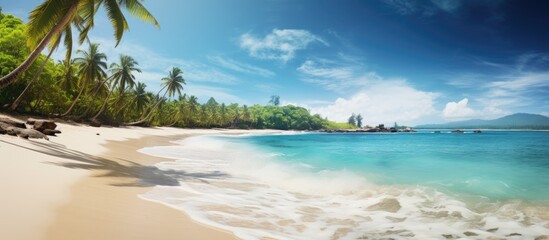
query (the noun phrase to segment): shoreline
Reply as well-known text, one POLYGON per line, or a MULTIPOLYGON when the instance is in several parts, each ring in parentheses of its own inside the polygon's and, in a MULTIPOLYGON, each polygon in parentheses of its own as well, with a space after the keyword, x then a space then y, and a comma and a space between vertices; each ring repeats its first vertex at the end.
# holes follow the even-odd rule
MULTIPOLYGON (((210 134, 237 134, 271 132, 281 132, 277 130, 250 130, 200 129, 121 127, 117 128, 107 127, 97 128, 73 123, 57 122, 61 135, 46 140, 26 139, 0 134, 0 152, 2 156, 0 163, 3 172, 0 176, 0 189, 3 193, 0 203, 0 214, 9 221, 0 224, 0 239, 18 239, 22 240, 49 239, 154 239, 159 237, 163 239, 237 239, 232 233, 201 224, 189 218, 185 213, 167 206, 142 199, 139 196, 158 184, 177 184, 176 178, 161 174, 152 164, 172 159, 153 157, 136 151, 144 146, 161 146, 172 145, 171 141, 181 139, 186 136, 210 134)), ((0 116, 22 121, 23 116, 15 116, 0 114, 0 116)))
MULTIPOLYGON (((147 180, 161 184, 173 184, 170 180, 155 176, 149 176, 147 171, 153 171, 155 167, 148 167, 155 163, 170 159, 151 156, 137 152, 140 148, 148 146, 169 146, 171 141, 178 140, 192 135, 185 134, 164 137, 160 136, 148 136, 122 141, 111 141, 104 145, 110 150, 100 156, 106 159, 119 159, 115 162, 129 161, 132 168, 139 164, 135 172, 125 176, 117 176, 117 180, 109 176, 108 170, 94 170, 87 176, 79 180, 70 190, 73 199, 67 204, 57 210, 57 218, 48 230, 45 239, 102 239, 106 237, 112 239, 237 239, 232 233, 199 223, 193 220, 185 213, 161 204, 141 199, 139 195, 145 193, 155 186, 147 180), (73 221, 78 217, 80 221, 73 221)), ((116 171, 126 172, 134 170, 115 165, 116 171)), ((125 162, 120 164, 126 166, 125 162)))

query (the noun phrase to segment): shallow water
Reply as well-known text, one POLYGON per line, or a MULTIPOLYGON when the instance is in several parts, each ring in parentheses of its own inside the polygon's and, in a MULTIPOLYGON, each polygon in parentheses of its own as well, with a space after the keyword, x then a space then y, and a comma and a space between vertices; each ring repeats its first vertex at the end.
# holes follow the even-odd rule
POLYGON ((232 231, 242 239, 259 239, 268 237, 278 239, 347 239, 410 238, 419 239, 504 237, 508 239, 534 238, 543 235, 549 235, 549 170, 549 132, 514 132, 496 131, 479 134, 436 134, 427 132, 407 134, 302 134, 200 137, 182 140, 178 146, 151 147, 139 150, 152 155, 174 158, 178 161, 158 163, 159 169, 185 171, 192 177, 180 180, 180 186, 158 186, 141 197, 183 210, 198 221, 232 231))

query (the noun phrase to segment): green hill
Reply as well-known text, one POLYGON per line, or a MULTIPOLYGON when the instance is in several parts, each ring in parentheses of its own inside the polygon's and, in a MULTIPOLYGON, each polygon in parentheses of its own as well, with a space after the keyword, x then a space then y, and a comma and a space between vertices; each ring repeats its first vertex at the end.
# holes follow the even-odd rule
POLYGON ((514 114, 491 120, 485 120, 475 119, 462 121, 458 121, 440 124, 431 124, 419 125, 415 128, 422 129, 446 128, 453 129, 524 129, 549 129, 549 117, 537 114, 519 113, 514 114))

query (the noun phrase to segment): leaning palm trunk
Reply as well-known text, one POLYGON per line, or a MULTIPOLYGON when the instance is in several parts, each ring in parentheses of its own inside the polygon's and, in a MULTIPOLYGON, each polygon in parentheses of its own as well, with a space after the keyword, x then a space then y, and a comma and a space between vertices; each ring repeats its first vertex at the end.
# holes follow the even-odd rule
MULTIPOLYGON (((101 82, 92 94, 91 100, 92 99, 95 99, 97 95, 101 89, 101 86, 110 78, 107 78, 101 82)), ((90 111, 93 106, 93 100, 88 105, 88 106, 84 112, 77 118, 82 118, 86 116, 89 111, 90 111)))
MULTIPOLYGON (((149 112, 144 118, 140 120, 135 122, 127 123, 125 125, 133 126, 136 125, 140 125, 148 121, 148 120, 152 115, 152 114, 154 111, 159 105, 162 101, 162 99, 166 96, 167 92, 168 91, 166 91, 163 96, 163 97, 158 99, 157 103, 153 106, 149 112)), ((167 87, 165 86, 159 91, 157 95, 165 88, 167 87)))
POLYGON ((23 91, 18 97, 11 105, 10 108, 12 111, 16 110, 18 106, 22 100, 25 95, 32 87, 31 87, 35 81, 42 72, 46 65, 54 50, 54 48, 52 48, 46 58, 44 62, 39 68, 35 74, 32 79, 27 85, 25 89, 23 91))
POLYGON ((101 115, 101 114, 104 110, 112 93, 112 90, 109 90, 109 91, 106 98, 105 99, 102 105, 102 106, 99 111, 96 115, 92 117, 92 121, 94 120, 101 115))
POLYGON ((69 114, 72 110, 76 104, 78 100, 84 91, 86 87, 86 83, 85 85, 84 83, 80 90, 77 96, 73 102, 72 103, 68 110, 64 113, 59 116, 63 117, 69 114))
MULTIPOLYGON (((132 102, 135 98, 133 99, 128 101, 120 108, 115 112, 114 116, 117 118, 118 118, 121 112, 122 111, 126 109, 127 109, 127 108, 132 102)), ((122 113, 124 113, 123 111, 122 113)))
POLYGON ((33 50, 27 59, 20 65, 6 76, 0 78, 0 89, 4 88, 15 81, 22 73, 28 69, 39 56, 43 50, 49 43, 52 38, 60 33, 64 28, 69 23, 76 13, 79 0, 75 0, 73 4, 67 13, 46 35, 40 42, 37 47, 33 50))

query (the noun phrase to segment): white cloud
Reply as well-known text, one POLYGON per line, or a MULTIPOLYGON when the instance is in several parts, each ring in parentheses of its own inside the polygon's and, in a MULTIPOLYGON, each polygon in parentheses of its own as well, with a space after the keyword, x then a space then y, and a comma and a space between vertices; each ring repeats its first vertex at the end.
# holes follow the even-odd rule
POLYGON ((279 60, 283 62, 286 62, 294 58, 296 51, 304 49, 310 44, 314 42, 319 42, 325 45, 329 44, 321 38, 313 34, 306 30, 294 29, 273 29, 272 32, 261 38, 256 37, 249 33, 243 34, 240 38, 240 47, 248 51, 250 56, 262 59, 268 59, 279 60))
POLYGON ((437 93, 420 91, 414 88, 404 81, 392 80, 386 80, 373 83, 368 86, 363 88, 348 98, 340 97, 333 102, 327 105, 311 109, 312 113, 317 113, 327 117, 331 120, 345 122, 352 113, 361 114, 364 118, 364 122, 370 125, 376 125, 380 123, 391 124, 394 122, 411 123, 421 118, 435 113, 434 102, 438 95, 437 93))
POLYGON ((307 60, 296 70, 302 74, 301 80, 307 82, 323 86, 326 89, 342 93, 344 93, 350 90, 354 91, 359 88, 369 85, 369 83, 384 80, 376 72, 368 72, 361 70, 361 66, 354 63, 349 64, 345 63, 342 64, 320 59, 315 61, 311 60, 307 60))
POLYGON ((486 86, 487 88, 504 90, 505 91, 524 91, 532 88, 543 87, 549 87, 549 72, 535 72, 533 73, 522 73, 515 76, 506 76, 507 80, 496 81, 488 83, 486 86))
POLYGON ((468 106, 469 100, 468 98, 464 98, 458 102, 448 102, 445 107, 442 113, 443 118, 447 120, 461 120, 474 118, 487 119, 491 119, 499 117, 510 114, 511 112, 501 109, 500 106, 510 104, 508 101, 504 100, 504 101, 497 99, 480 99, 479 103, 480 102, 484 103, 484 108, 476 110, 468 106))
POLYGON ((416 89, 403 79, 399 78, 386 79, 374 72, 364 70, 364 66, 355 59, 348 61, 341 59, 333 61, 321 59, 305 61, 297 70, 302 76, 303 81, 319 85, 328 90, 336 92, 345 96, 328 103, 322 101, 314 103, 310 102, 298 105, 308 108, 311 112, 320 114, 334 121, 346 121, 352 113, 361 114, 364 118, 364 122, 375 126, 380 123, 391 124, 396 121, 400 123, 409 124, 436 113, 434 106, 438 93, 428 92, 416 89))
POLYGON ((443 111, 443 117, 447 119, 462 119, 471 117, 476 115, 476 112, 472 109, 467 106, 468 104, 468 100, 469 99, 465 98, 458 102, 448 102, 445 107, 443 111))
POLYGON ((479 104, 472 117, 477 118, 483 118, 498 117, 513 112, 509 110, 528 111, 528 109, 543 109, 544 105, 539 103, 544 101, 546 94, 549 90, 549 72, 546 67, 549 62, 549 54, 529 53, 516 57, 515 62, 511 64, 495 63, 482 60, 475 60, 478 64, 482 65, 484 70, 491 73, 468 73, 454 74, 447 83, 452 86, 464 89, 470 93, 474 93, 474 102, 479 104))
POLYGON ((223 67, 227 69, 244 73, 246 73, 258 75, 265 77, 271 77, 275 75, 275 73, 267 69, 262 68, 258 67, 248 64, 239 62, 231 59, 227 59, 217 56, 215 57, 210 57, 210 60, 223 67))
MULTIPOLYGON (((463 0, 432 0, 428 1, 424 0, 381 0, 389 6, 395 9, 399 14, 404 15, 408 15, 417 13, 426 16, 431 16, 439 12, 453 13, 459 9, 463 4, 463 0)), ((486 4, 479 1, 475 4, 486 4)))

